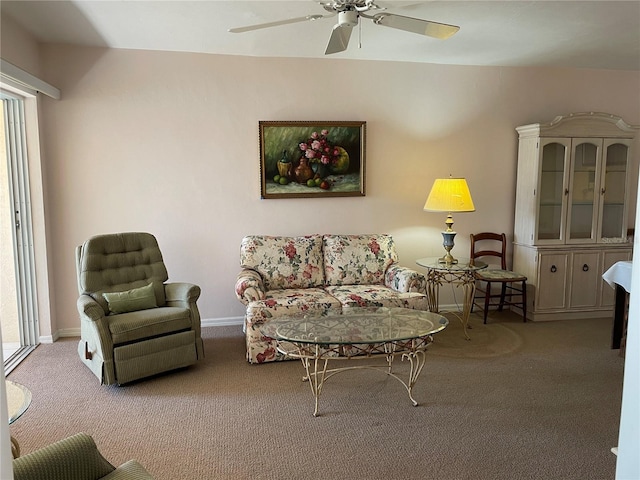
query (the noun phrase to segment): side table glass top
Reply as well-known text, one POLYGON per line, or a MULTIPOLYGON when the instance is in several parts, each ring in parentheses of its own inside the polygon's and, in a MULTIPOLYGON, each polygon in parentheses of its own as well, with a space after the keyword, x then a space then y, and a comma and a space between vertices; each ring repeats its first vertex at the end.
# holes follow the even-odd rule
POLYGON ((430 269, 434 269, 451 272, 474 271, 483 269, 487 267, 486 263, 476 260, 475 259, 472 265, 470 258, 458 258, 458 263, 452 264, 440 263, 440 257, 427 257, 416 260, 416 263, 420 266, 430 269))
POLYGON ((32 397, 31 393, 27 388, 20 384, 18 384, 9 380, 6 380, 6 388, 8 407, 9 424, 11 424, 17 420, 27 409, 31 402, 32 397))
POLYGON ((426 311, 398 308, 360 308, 346 311, 339 315, 273 319, 262 327, 262 332, 269 337, 279 340, 299 343, 320 344, 359 344, 391 342, 425 337, 443 330, 448 324, 448 320, 439 314, 426 311))

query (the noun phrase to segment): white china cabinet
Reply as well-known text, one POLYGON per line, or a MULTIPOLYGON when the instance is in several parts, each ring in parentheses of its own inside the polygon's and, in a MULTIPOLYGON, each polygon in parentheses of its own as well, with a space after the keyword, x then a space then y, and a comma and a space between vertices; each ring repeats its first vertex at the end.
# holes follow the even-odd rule
POLYGON ((637 171, 631 149, 636 130, 617 116, 601 113, 578 113, 556 117, 551 123, 526 125, 517 128, 519 139, 515 217, 513 270, 528 276, 528 317, 535 320, 608 316, 614 305, 613 291, 601 279, 602 273, 619 260, 631 260, 632 242, 628 235, 628 207, 631 201, 632 178, 637 181, 637 171))

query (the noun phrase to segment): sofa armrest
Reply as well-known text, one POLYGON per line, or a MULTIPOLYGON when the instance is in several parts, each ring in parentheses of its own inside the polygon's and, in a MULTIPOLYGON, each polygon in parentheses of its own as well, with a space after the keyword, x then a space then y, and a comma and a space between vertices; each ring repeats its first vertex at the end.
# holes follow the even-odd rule
POLYGON ((87 434, 79 433, 22 456, 13 461, 14 480, 97 480, 114 471, 115 467, 111 464, 100 454, 93 439, 87 434))
POLYGON ((426 277, 420 273, 407 267, 403 267, 396 263, 394 263, 389 267, 385 273, 385 286, 397 291, 405 293, 411 292, 416 293, 426 294, 426 277))
POLYGON ((185 302, 182 306, 188 306, 188 304, 195 303, 200 296, 201 292, 201 288, 194 284, 182 282, 165 283, 165 293, 166 301, 169 306, 178 306, 181 302, 185 302))
POLYGON ((243 268, 237 277, 235 288, 236 297, 245 305, 248 305, 250 302, 264 299, 266 294, 264 283, 260 274, 253 269, 243 268))

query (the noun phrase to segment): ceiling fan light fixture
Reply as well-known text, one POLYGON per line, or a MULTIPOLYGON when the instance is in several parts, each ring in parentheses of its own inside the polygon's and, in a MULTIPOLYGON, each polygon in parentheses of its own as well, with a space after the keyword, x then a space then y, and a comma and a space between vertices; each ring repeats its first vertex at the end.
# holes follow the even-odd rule
POLYGON ((353 27, 358 24, 358 12, 354 10, 348 10, 346 11, 342 11, 338 13, 338 23, 340 26, 353 27))

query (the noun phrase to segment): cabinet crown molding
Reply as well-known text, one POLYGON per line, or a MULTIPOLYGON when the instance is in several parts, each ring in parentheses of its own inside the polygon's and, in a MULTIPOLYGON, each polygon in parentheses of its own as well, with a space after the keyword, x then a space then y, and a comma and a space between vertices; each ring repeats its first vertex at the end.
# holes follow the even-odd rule
POLYGON ((553 119, 550 123, 539 123, 521 126, 516 128, 520 138, 534 137, 538 136, 545 137, 594 137, 633 138, 640 127, 627 124, 621 117, 611 114, 600 112, 581 112, 558 116, 553 119))

